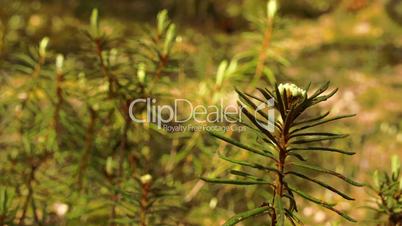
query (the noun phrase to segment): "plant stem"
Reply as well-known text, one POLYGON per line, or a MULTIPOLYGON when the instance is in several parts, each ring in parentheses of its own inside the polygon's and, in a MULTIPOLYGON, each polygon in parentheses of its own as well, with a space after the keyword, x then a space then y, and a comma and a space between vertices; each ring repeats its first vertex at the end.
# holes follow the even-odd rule
POLYGON ((63 73, 61 72, 57 72, 56 75, 56 104, 53 118, 54 122, 54 128, 56 136, 56 139, 58 147, 59 148, 61 144, 60 131, 61 133, 60 114, 61 108, 64 101, 62 91, 63 73))
POLYGON ((271 219, 271 226, 276 226, 277 223, 276 218, 276 213, 275 208, 272 208, 273 214, 272 212, 271 219))
MULTIPOLYGON (((275 197, 283 198, 284 186, 283 176, 284 174, 284 168, 287 155, 288 137, 289 137, 287 129, 283 129, 280 134, 279 151, 279 160, 277 163, 277 170, 278 170, 276 183, 275 186, 274 203, 275 201, 275 197)), ((273 213, 271 216, 271 226, 275 226, 277 222, 276 219, 276 215, 275 208, 273 208, 273 213)))
POLYGON ((114 221, 115 220, 117 215, 116 210, 116 205, 114 204, 117 199, 117 195, 114 191, 114 193, 111 198, 112 198, 113 202, 112 206, 111 207, 110 221, 111 220, 110 226, 114 226, 116 225, 114 221))
POLYGON ((159 62, 156 72, 156 77, 158 80, 161 76, 163 70, 167 64, 168 62, 168 56, 162 55, 159 60, 159 62))
POLYGON ((90 107, 89 106, 89 110, 90 116, 89 123, 87 128, 84 151, 85 149, 85 151, 81 159, 79 167, 78 184, 79 190, 83 189, 82 188, 83 178, 84 177, 87 166, 90 159, 93 147, 94 138, 95 134, 94 133, 96 122, 97 115, 96 114, 95 110, 90 107))
POLYGON ((256 69, 255 73, 254 82, 258 82, 263 72, 265 62, 267 55, 267 50, 269 47, 271 41, 273 24, 272 21, 272 19, 267 18, 267 25, 266 29, 264 33, 262 46, 260 51, 259 54, 256 69))
MULTIPOLYGON (((31 79, 32 77, 32 82, 33 82, 37 83, 37 79, 39 79, 42 70, 42 66, 45 62, 45 58, 42 56, 40 56, 40 57, 37 64, 35 66, 33 71, 30 75, 31 79)), ((31 93, 35 87, 33 84, 28 90, 26 94, 27 94, 26 98, 21 102, 21 112, 23 112, 30 98, 31 93)), ((22 127, 20 131, 22 135, 23 134, 23 130, 22 127)))
POLYGON ((143 226, 147 226, 147 219, 146 219, 148 207, 148 195, 150 188, 151 184, 149 183, 144 183, 142 186, 142 194, 140 202, 140 225, 143 226))
POLYGON ((111 73, 110 72, 108 68, 105 64, 102 54, 103 49, 101 43, 99 39, 96 39, 95 41, 96 49, 96 53, 98 57, 101 68, 104 75, 107 79, 109 88, 108 87, 109 93, 109 97, 113 97, 115 93, 115 87, 114 89, 115 83, 115 79, 111 73))
POLYGON ((25 220, 28 209, 29 204, 33 196, 34 191, 33 189, 32 182, 34 179, 36 168, 36 167, 32 165, 30 171, 27 182, 28 193, 24 202, 22 209, 22 214, 19 220, 19 224, 18 225, 22 226, 25 224, 25 220))
MULTIPOLYGON (((23 209, 21 217, 20 217, 18 225, 24 225, 25 220, 29 205, 31 199, 33 195, 33 191, 32 182, 34 179, 34 175, 37 167, 35 165, 31 165, 30 173, 28 177, 27 185, 28 189, 28 194, 24 202, 22 209, 23 209)), ((31 76, 33 78, 33 82, 36 82, 36 79, 38 79, 40 75, 42 68, 43 63, 44 65, 45 59, 43 56, 40 56, 38 63, 36 64, 32 73, 31 76)), ((24 110, 30 98, 31 93, 35 86, 31 86, 29 90, 27 92, 27 96, 21 103, 21 113, 24 110)), ((20 129, 20 136, 22 137, 25 131, 23 123, 22 122, 20 129)))
POLYGON ((120 152, 119 167, 118 176, 122 179, 124 173, 123 164, 124 166, 124 161, 126 157, 126 153, 128 142, 128 133, 130 126, 131 119, 130 118, 128 113, 129 111, 130 102, 131 101, 128 100, 124 101, 121 107, 121 113, 124 119, 123 131, 122 132, 120 144, 120 152))
POLYGON ((37 207, 36 209, 35 199, 33 198, 32 197, 31 202, 32 210, 34 218, 34 220, 35 224, 41 226, 42 224, 39 219, 39 217, 37 213, 37 207))
MULTIPOLYGON (((127 112, 130 104, 130 103, 129 99, 122 104, 121 109, 121 113, 124 118, 125 122, 123 126, 123 129, 119 148, 119 161, 117 177, 117 181, 113 181, 113 179, 111 182, 113 186, 119 186, 119 183, 123 181, 124 175, 124 161, 126 158, 126 153, 128 141, 128 133, 130 126, 130 118, 127 112)), ((115 192, 112 196, 113 203, 111 207, 111 218, 112 222, 111 222, 110 226, 112 226, 116 225, 113 221, 116 217, 117 215, 115 202, 119 201, 119 196, 117 192, 115 192)))

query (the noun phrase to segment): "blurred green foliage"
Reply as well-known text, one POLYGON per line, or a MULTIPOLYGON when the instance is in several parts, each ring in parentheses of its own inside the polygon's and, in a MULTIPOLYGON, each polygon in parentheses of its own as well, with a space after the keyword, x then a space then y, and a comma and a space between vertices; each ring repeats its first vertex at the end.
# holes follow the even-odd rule
POLYGON ((377 222, 383 223, 386 225, 397 226, 402 224, 402 183, 401 176, 401 164, 399 156, 394 155, 391 159, 391 173, 375 171, 373 174, 373 181, 369 187, 371 192, 373 192, 371 201, 375 205, 368 206, 368 209, 374 210, 376 218, 371 219, 377 222))
MULTIPOLYGON (((217 153, 225 150, 241 161, 252 157, 223 142, 215 140, 202 131, 173 133, 158 129, 153 125, 133 124, 126 113, 130 100, 142 97, 154 97, 161 103, 171 103, 176 98, 186 98, 197 104, 216 104, 222 99, 229 105, 237 99, 234 87, 252 93, 256 87, 270 87, 276 82, 292 82, 304 87, 310 80, 313 87, 328 80, 341 89, 338 94, 310 114, 314 115, 329 109, 335 114, 357 113, 355 119, 321 128, 325 130, 351 134, 350 139, 337 143, 337 148, 356 151, 357 155, 347 159, 337 155, 326 157, 313 153, 308 157, 315 165, 332 166, 337 171, 361 181, 370 181, 374 169, 384 169, 392 154, 401 155, 402 133, 402 106, 398 99, 402 94, 402 54, 401 3, 397 0, 336 0, 332 1, 280 0, 274 21, 267 20, 269 13, 266 0, 151 0, 88 1, 22 0, 0 0, 0 224, 17 225, 220 225, 236 213, 255 208, 271 195, 261 187, 244 188, 206 184, 199 176, 219 177, 238 169, 221 160, 217 153)), ((367 194, 358 189, 329 180, 356 199, 353 203, 348 203, 328 192, 321 192, 301 181, 296 183, 314 196, 339 203, 340 207, 365 225, 378 225, 370 219, 370 212, 358 207, 365 205, 367 194)), ((298 199, 300 219, 307 225, 350 225, 336 215, 298 199)), ((227 132, 227 136, 251 145, 258 144, 254 137, 238 132, 227 132)), ((265 225, 266 219, 259 217, 241 224, 246 225, 265 225)), ((137 109, 136 115, 145 115, 145 109, 137 109)))

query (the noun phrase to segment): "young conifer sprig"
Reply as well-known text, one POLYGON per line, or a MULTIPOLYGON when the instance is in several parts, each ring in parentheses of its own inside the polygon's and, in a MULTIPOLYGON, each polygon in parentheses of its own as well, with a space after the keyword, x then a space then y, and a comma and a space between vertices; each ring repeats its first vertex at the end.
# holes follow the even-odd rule
POLYGON ((149 174, 146 174, 129 181, 130 186, 127 186, 125 190, 119 190, 119 193, 122 197, 121 207, 127 212, 121 215, 117 221, 141 226, 162 225, 176 225, 178 224, 176 216, 178 213, 183 212, 179 202, 177 201, 177 197, 179 194, 174 185, 165 181, 153 177, 149 174), (175 211, 175 215, 171 213, 175 211))
POLYGON ((370 209, 374 209, 378 216, 383 216, 387 218, 387 223, 384 225, 395 226, 402 226, 402 178, 400 172, 401 166, 400 160, 398 156, 394 155, 391 159, 391 174, 384 172, 375 171, 373 177, 374 184, 368 187, 376 194, 372 195, 375 197, 375 207, 370 207, 370 209))
POLYGON ((328 113, 316 117, 306 118, 305 114, 310 108, 330 98, 336 93, 337 89, 327 92, 330 83, 326 83, 309 95, 309 86, 304 89, 300 88, 293 84, 286 84, 275 85, 274 90, 264 89, 258 89, 263 98, 237 91, 240 98, 238 103, 242 112, 251 123, 239 122, 250 128, 257 134, 257 140, 264 140, 264 148, 253 146, 213 132, 211 135, 248 152, 253 155, 268 159, 270 163, 265 165, 247 160, 238 160, 229 158, 220 153, 221 158, 234 164, 241 166, 245 171, 235 170, 230 171, 231 174, 242 179, 201 178, 207 182, 240 185, 257 185, 270 188, 272 195, 272 200, 266 200, 257 208, 236 215, 223 224, 227 226, 232 225, 254 216, 268 214, 271 219, 271 225, 285 225, 285 218, 293 225, 300 222, 296 214, 298 207, 295 195, 317 204, 338 214, 349 221, 356 222, 353 218, 335 208, 335 204, 325 202, 306 193, 295 185, 295 178, 311 183, 336 194, 347 200, 353 200, 353 198, 334 187, 309 175, 307 172, 330 175, 354 186, 363 186, 359 183, 335 171, 312 164, 307 157, 307 153, 318 152, 323 154, 329 152, 350 155, 355 153, 323 145, 328 141, 343 138, 347 135, 327 132, 321 132, 318 128, 327 123, 354 116, 355 115, 343 115, 330 118, 328 113), (273 118, 261 108, 261 104, 269 104, 269 100, 273 101, 273 107, 276 113, 279 113, 279 117, 273 118), (246 171, 246 169, 251 169, 255 172, 262 171, 258 175, 267 175, 262 177, 246 171))

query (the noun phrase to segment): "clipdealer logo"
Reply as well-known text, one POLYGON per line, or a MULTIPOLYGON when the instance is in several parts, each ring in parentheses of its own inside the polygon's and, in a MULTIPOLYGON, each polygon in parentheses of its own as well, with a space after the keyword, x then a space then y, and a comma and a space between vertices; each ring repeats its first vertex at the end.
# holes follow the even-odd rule
MULTIPOLYGON (((225 106, 222 99, 217 105, 196 105, 187 99, 175 99, 171 105, 163 104, 159 104, 155 98, 148 98, 150 97, 136 99, 131 102, 129 108, 129 116, 134 123, 152 123, 156 124, 158 128, 163 128, 167 130, 178 130, 182 131, 189 130, 209 130, 220 129, 214 124, 219 123, 227 123, 232 124, 240 122, 243 122, 244 115, 242 114, 243 106, 229 105, 225 106), (196 125, 190 124, 192 123, 196 123, 196 125)), ((271 132, 274 132, 274 122, 275 118, 274 103, 274 99, 270 99, 264 102, 260 102, 252 112, 249 107, 248 111, 255 115, 253 116, 260 119, 263 114, 263 120, 257 120, 258 125, 271 132)), ((225 130, 232 130, 236 127, 230 126, 229 126, 219 128, 225 130)))

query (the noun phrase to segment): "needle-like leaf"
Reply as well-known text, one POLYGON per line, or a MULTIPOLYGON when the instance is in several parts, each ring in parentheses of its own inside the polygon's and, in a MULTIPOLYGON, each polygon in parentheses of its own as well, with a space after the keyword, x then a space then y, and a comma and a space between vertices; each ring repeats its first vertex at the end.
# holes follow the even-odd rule
POLYGON ((237 214, 224 223, 223 226, 232 226, 251 217, 253 217, 262 214, 272 208, 273 207, 265 206, 263 207, 261 207, 247 211, 237 214))
POLYGON ((306 194, 297 189, 293 188, 290 188, 290 189, 303 198, 314 203, 319 205, 332 211, 336 213, 349 221, 353 222, 357 222, 357 221, 346 214, 334 208, 334 204, 329 204, 322 201, 306 194))
POLYGON ((274 157, 272 153, 266 150, 265 151, 261 151, 254 148, 241 143, 233 139, 226 137, 214 132, 209 132, 211 135, 225 141, 238 147, 248 151, 262 156, 271 158, 274 157))
POLYGON ((334 148, 320 147, 302 147, 300 148, 292 148, 288 149, 289 152, 300 151, 320 151, 331 152, 335 152, 348 155, 353 155, 356 153, 354 152, 350 152, 334 148))
POLYGON ((291 171, 289 171, 285 173, 285 175, 288 174, 294 175, 296 176, 304 179, 315 183, 335 193, 348 200, 354 200, 353 198, 347 195, 340 191, 339 191, 331 186, 326 184, 325 183, 315 179, 302 174, 297 172, 291 171))
POLYGON ((295 166, 303 168, 312 170, 323 173, 332 175, 339 178, 352 185, 361 187, 363 184, 350 179, 339 173, 334 171, 322 168, 321 167, 307 164, 301 163, 292 162, 291 164, 295 166))
POLYGON ((214 183, 230 184, 235 185, 258 185, 262 184, 269 185, 273 185, 270 182, 262 180, 241 180, 229 179, 211 178, 202 177, 199 179, 201 179, 207 182, 214 183))
POLYGON ((289 133, 293 134, 299 131, 307 129, 320 125, 333 121, 334 121, 345 118, 353 117, 356 115, 354 114, 348 114, 350 115, 345 115, 339 116, 322 121, 318 122, 308 125, 295 129, 289 133))

